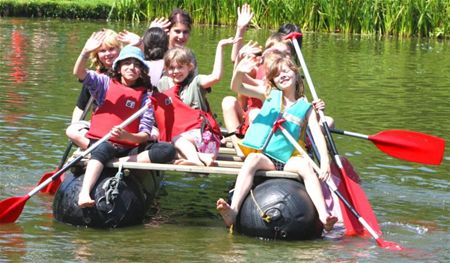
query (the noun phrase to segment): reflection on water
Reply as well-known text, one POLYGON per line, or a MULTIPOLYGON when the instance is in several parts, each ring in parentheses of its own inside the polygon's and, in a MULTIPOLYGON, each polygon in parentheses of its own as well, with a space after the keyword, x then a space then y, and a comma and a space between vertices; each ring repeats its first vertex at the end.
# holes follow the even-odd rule
MULTIPOLYGON (((158 219, 144 225, 124 229, 104 230, 78 228, 51 221, 51 196, 39 195, 30 199, 17 223, 0 227, 0 261, 40 262, 55 259, 62 261, 150 261, 154 258, 168 262, 191 261, 231 262, 252 261, 376 261, 380 262, 393 261, 449 261, 449 223, 448 217, 450 158, 447 150, 442 166, 429 166, 398 160, 381 153, 371 142, 335 135, 335 140, 341 154, 347 156, 361 176, 362 184, 382 226, 386 240, 398 242, 409 250, 401 252, 386 252, 377 247, 374 241, 368 238, 345 238, 339 241, 275 242, 228 234, 215 210, 214 204, 217 197, 224 196, 234 178, 229 176, 190 177, 169 174, 164 183, 165 195, 160 198, 158 219)), ((304 55, 318 94, 328 103, 326 112, 336 120, 338 128, 368 134, 390 129, 410 129, 450 139, 449 61, 450 51, 447 43, 417 39, 391 39, 377 40, 364 36, 304 34, 304 55)), ((64 132, 81 86, 71 73, 73 65, 85 41, 92 31, 105 27, 120 30, 127 28, 139 33, 144 31, 146 25, 138 25, 133 28, 129 25, 61 20, 0 19, 0 199, 21 195, 32 189, 43 174, 55 169, 67 143, 64 132)), ((189 45, 197 55, 200 73, 207 74, 212 70, 212 58, 219 39, 234 35, 234 29, 195 27, 189 45)), ((220 116, 220 101, 223 96, 230 95, 231 64, 226 60, 224 77, 209 96, 213 110, 220 116)), ((263 43, 269 32, 262 30, 249 30, 248 37, 263 43)), ((226 50, 224 58, 228 59, 230 50, 226 50)))

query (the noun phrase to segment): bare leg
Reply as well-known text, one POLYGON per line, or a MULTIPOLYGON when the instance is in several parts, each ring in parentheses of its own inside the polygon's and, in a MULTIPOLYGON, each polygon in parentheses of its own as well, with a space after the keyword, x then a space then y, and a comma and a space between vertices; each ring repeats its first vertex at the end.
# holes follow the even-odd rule
POLYGON ((87 165, 86 170, 83 181, 79 196, 78 203, 78 205, 82 208, 87 207, 91 207, 95 206, 95 201, 91 198, 90 193, 94 185, 98 179, 104 167, 102 163, 96 160, 90 160, 87 165))
POLYGON ((258 153, 251 153, 245 160, 243 165, 237 177, 235 187, 231 204, 231 206, 226 203, 223 199, 219 199, 216 204, 216 208, 222 216, 226 225, 229 226, 235 223, 237 215, 244 199, 247 195, 251 188, 253 183, 253 177, 257 170, 275 170, 275 167, 271 160, 266 156, 262 154, 258 153))
POLYGON ((188 164, 202 166, 206 165, 200 160, 200 159, 197 152, 197 149, 194 143, 188 139, 183 136, 179 136, 174 139, 174 145, 177 151, 185 158, 187 162, 182 164, 188 164))
MULTIPOLYGON (((232 96, 226 96, 222 101, 222 107, 223 117, 226 129, 230 132, 235 132, 239 125, 242 123, 243 119, 244 112, 236 98, 232 96)), ((235 135, 231 135, 231 139, 234 147, 238 156, 243 157, 244 155, 240 149, 238 145, 239 139, 235 135)))
POLYGON ((148 150, 147 150, 138 154, 127 156, 122 157, 118 159, 121 162, 132 162, 147 163, 151 163, 151 161, 148 154, 148 150))
POLYGON ((72 123, 66 130, 66 134, 68 137, 72 142, 83 150, 87 149, 90 142, 90 140, 84 136, 87 132, 87 130, 84 125, 77 123, 72 123))
POLYGON ((313 169, 309 163, 305 158, 301 157, 292 157, 287 162, 284 170, 298 173, 303 180, 305 188, 313 203, 315 207, 318 212, 320 220, 323 224, 326 231, 330 231, 333 227, 333 225, 338 221, 337 217, 330 215, 327 210, 323 194, 319 180, 316 175, 313 169))

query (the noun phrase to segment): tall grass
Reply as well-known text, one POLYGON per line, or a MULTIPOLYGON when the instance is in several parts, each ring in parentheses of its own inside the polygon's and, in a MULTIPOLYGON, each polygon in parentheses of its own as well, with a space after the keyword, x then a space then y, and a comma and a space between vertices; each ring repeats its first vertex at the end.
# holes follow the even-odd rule
POLYGON ((196 23, 214 25, 233 25, 236 20, 236 9, 244 3, 250 3, 255 14, 253 25, 258 27, 275 28, 286 22, 291 22, 299 25, 306 31, 334 32, 383 35, 431 37, 450 37, 450 0, 249 0, 245 1, 227 0, 115 0, 109 18, 114 19, 138 21, 148 21, 161 16, 168 16, 173 8, 178 7, 182 8, 190 13, 196 23))

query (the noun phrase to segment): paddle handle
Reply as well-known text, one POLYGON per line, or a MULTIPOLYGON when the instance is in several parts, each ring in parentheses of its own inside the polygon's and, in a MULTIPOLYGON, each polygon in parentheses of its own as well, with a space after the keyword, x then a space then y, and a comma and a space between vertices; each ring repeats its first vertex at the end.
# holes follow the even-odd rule
POLYGON ((345 135, 355 137, 362 139, 370 140, 369 139, 369 137, 370 136, 359 133, 347 131, 333 128, 330 128, 330 131, 337 134, 345 135))
MULTIPOLYGON (((28 198, 32 196, 37 193, 62 174, 79 161, 95 149, 102 143, 110 139, 112 135, 111 131, 107 133, 107 134, 84 151, 76 158, 64 166, 57 172, 40 184, 35 188, 27 194, 28 198)), ((117 127, 122 129, 128 125, 144 113, 152 104, 149 102, 128 118, 117 127)))

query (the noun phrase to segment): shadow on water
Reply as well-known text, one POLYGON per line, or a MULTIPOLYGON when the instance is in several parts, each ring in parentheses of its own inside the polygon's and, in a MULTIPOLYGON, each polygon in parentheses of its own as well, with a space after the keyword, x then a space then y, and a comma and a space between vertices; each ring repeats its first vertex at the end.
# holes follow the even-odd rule
MULTIPOLYGON (((141 226, 104 230, 79 228, 52 221, 51 210, 52 196, 38 195, 29 200, 17 224, 0 225, 0 261, 42 262, 51 259, 63 261, 150 261, 157 259, 164 262, 197 261, 226 262, 261 261, 299 262, 358 261, 382 262, 391 261, 450 261, 448 206, 450 155, 447 149, 443 164, 439 166, 427 166, 394 159, 381 152, 370 142, 336 135, 335 140, 341 154, 348 157, 363 180, 362 184, 382 226, 385 239, 394 241, 409 249, 401 252, 387 252, 379 248, 373 240, 368 238, 345 238, 341 240, 318 240, 299 242, 266 241, 238 235, 230 236, 227 232, 215 210, 215 202, 218 197, 223 197, 235 178, 228 176, 195 177, 169 174, 164 181, 165 195, 160 197, 158 219, 141 226)), ((303 42, 305 58, 318 94, 327 102, 326 113, 335 119, 338 128, 369 134, 388 129, 409 129, 450 139, 450 104, 449 97, 450 76, 447 71, 450 67, 448 43, 418 39, 389 39, 378 40, 364 36, 305 34, 303 42)), ((0 26, 0 198, 22 195, 31 190, 43 174, 55 168, 67 143, 64 133, 81 86, 71 74, 73 65, 85 41, 92 31, 107 27, 119 31, 126 28, 139 33, 144 31, 146 25, 109 24, 104 22, 28 19, 2 19, 0 26)), ((232 28, 195 27, 189 44, 199 60, 199 72, 204 75, 212 70, 212 58, 219 39, 235 35, 232 28)), ((232 94, 229 88, 232 66, 228 61, 231 49, 227 49, 224 77, 209 96, 213 110, 221 119, 220 102, 222 97, 232 94)), ((247 37, 264 43, 269 31, 249 29, 247 37)))

